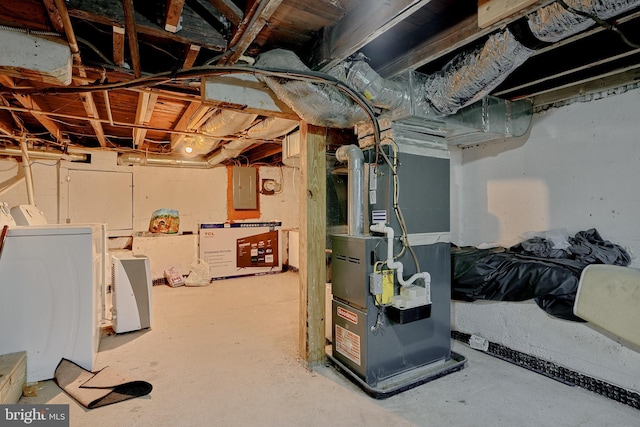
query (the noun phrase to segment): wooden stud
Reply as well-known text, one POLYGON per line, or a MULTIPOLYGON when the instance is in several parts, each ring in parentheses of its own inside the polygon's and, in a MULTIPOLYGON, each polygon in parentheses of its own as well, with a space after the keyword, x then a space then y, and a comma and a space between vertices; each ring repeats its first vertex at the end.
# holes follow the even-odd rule
POLYGON ((391 2, 362 2, 335 25, 326 31, 330 32, 324 39, 322 44, 316 50, 326 57, 317 57, 313 61, 322 66, 322 71, 331 68, 408 17, 419 10, 432 0, 395 0, 391 2))
POLYGON ((122 68, 124 65, 124 51, 125 31, 124 27, 112 26, 113 52, 113 61, 117 66, 122 68))
POLYGON ((9 136, 14 135, 14 122, 11 116, 11 114, 5 111, 0 111, 0 133, 2 133, 9 136))
MULTIPOLYGON (((146 93, 140 93, 138 99, 138 104, 136 112, 136 117, 135 121, 137 125, 147 126, 150 120, 158 98, 158 94, 146 93)), ((135 128, 133 131, 133 143, 135 147, 144 148, 144 139, 146 135, 147 129, 141 128, 135 128)))
POLYGON ((526 7, 530 6, 538 0, 478 0, 478 24, 479 28, 485 28, 503 19, 512 15, 526 7))
MULTIPOLYGON (((174 128, 177 131, 192 131, 198 128, 212 116, 215 111, 216 110, 200 102, 193 102, 188 105, 186 110, 183 114, 174 128)), ((178 135, 171 139, 171 147, 172 151, 180 150, 183 141, 186 135, 178 135)))
POLYGON ((54 0, 43 0, 46 10, 48 14, 53 27, 57 32, 62 33, 64 32, 64 27, 63 22, 54 0))
POLYGON ((192 67, 196 59, 201 48, 197 45, 190 45, 186 53, 184 62, 182 68, 183 69, 187 69, 192 67))
POLYGON ((125 22, 125 27, 128 39, 128 44, 131 57, 131 60, 135 78, 141 77, 141 66, 140 62, 139 49, 135 19, 135 14, 133 0, 122 0, 125 22))
POLYGON ((164 29, 172 33, 176 33, 178 31, 180 24, 180 20, 185 0, 166 0, 165 17, 165 22, 164 29))
POLYGON ((484 28, 479 28, 477 14, 470 16, 438 33, 431 36, 409 51, 375 68, 382 77, 389 78, 405 72, 419 68, 477 40, 535 10, 554 1, 552 0, 538 0, 529 6, 521 9, 503 21, 492 24, 484 28))
MULTIPOLYGON (((151 20, 142 14, 134 12, 135 20, 135 26, 137 34, 142 34, 154 37, 171 40, 177 43, 190 44, 196 44, 214 51, 225 51, 228 45, 226 38, 206 21, 196 14, 183 14, 183 29, 177 33, 171 33, 164 30, 155 20, 151 20)), ((77 0, 70 3, 68 9, 71 16, 80 20, 87 21, 107 26, 114 26, 125 27, 129 33, 127 26, 122 1, 99 1, 77 0)))
POLYGON ((107 142, 106 138, 101 122, 98 120, 94 120, 100 118, 93 97, 92 93, 83 93, 80 94, 83 105, 88 117, 91 125, 98 140, 101 147, 107 147, 107 142))
POLYGON ((244 29, 239 37, 234 36, 229 48, 232 53, 231 55, 222 59, 221 63, 228 65, 234 64, 242 56, 264 27, 273 14, 284 0, 262 0, 252 16, 247 18, 249 23, 244 29))
POLYGON ((231 22, 234 26, 238 26, 242 20, 244 16, 243 12, 230 0, 209 0, 210 3, 231 22))
POLYGON ((301 179, 300 190, 301 198, 299 215, 300 221, 300 267, 299 271, 300 289, 300 330, 299 341, 300 355, 310 366, 325 361, 325 327, 326 250, 326 166, 325 153, 326 129, 302 122, 300 126, 300 141, 301 179))
POLYGON ((39 114, 39 112, 45 112, 45 110, 41 104, 28 95, 24 94, 14 94, 15 99, 22 105, 31 112, 37 121, 49 131, 58 142, 62 143, 62 130, 57 124, 45 115, 39 114))

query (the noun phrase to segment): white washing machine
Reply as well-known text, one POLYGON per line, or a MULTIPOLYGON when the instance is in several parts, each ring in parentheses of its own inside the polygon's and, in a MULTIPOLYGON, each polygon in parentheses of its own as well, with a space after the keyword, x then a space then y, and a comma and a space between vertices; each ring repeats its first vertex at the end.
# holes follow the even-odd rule
POLYGON ((27 350, 27 382, 33 382, 53 378, 55 369, 62 358, 66 358, 89 370, 94 368, 99 344, 103 305, 104 264, 106 243, 106 226, 102 224, 85 225, 59 225, 20 227, 10 227, 0 259, 0 354, 27 350))

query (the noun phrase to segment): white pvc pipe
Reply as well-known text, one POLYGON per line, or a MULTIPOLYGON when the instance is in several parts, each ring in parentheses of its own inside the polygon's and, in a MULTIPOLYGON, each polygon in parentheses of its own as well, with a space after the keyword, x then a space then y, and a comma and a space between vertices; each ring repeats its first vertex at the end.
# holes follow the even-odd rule
POLYGON ((29 205, 35 206, 34 193, 33 180, 30 162, 26 141, 23 137, 20 142, 22 153, 22 164, 24 171, 24 176, 26 184, 27 196, 29 205))
POLYGON ((393 261, 393 248, 394 232, 393 228, 389 227, 382 223, 375 223, 370 226, 371 231, 379 233, 386 234, 387 240, 387 260, 385 261, 388 267, 395 270, 399 284, 403 287, 411 285, 419 278, 423 278, 425 281, 425 285, 430 284, 430 274, 427 272, 420 272, 416 273, 409 278, 409 280, 405 281, 403 275, 403 264, 399 261, 393 261))

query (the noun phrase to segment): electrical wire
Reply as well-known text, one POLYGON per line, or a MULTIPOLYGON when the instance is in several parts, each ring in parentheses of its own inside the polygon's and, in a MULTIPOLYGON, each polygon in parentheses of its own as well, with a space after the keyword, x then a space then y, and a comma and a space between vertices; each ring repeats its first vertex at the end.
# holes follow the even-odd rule
POLYGON ((625 44, 635 49, 640 49, 640 44, 637 44, 630 41, 625 35, 617 26, 606 21, 600 18, 594 14, 579 10, 574 8, 570 6, 563 0, 557 0, 558 2, 563 8, 572 13, 592 20, 600 26, 617 34, 625 44))

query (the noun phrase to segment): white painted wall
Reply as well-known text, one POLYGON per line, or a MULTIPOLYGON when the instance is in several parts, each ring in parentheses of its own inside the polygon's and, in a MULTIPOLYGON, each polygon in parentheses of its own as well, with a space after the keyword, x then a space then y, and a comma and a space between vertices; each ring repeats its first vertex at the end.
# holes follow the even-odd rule
MULTIPOLYGON (((640 188, 640 122, 638 112, 640 104, 640 89, 586 103, 576 103, 534 115, 530 136, 519 140, 498 142, 472 148, 452 150, 452 241, 460 245, 475 245, 492 242, 507 246, 520 241, 523 233, 565 227, 572 235, 581 230, 596 228, 604 238, 627 248, 633 253, 640 254, 640 188)), ((456 303, 452 304, 453 327, 460 331, 480 335, 514 349, 552 361, 592 376, 635 390, 640 390, 640 354, 591 329, 587 325, 568 322, 549 317, 533 303, 456 303)), ((631 266, 639 268, 640 262, 637 257, 631 266)))
MULTIPOLYGON (((223 222, 227 220, 227 171, 225 167, 205 169, 138 166, 126 168, 116 166, 116 158, 112 152, 93 152, 91 164, 77 164, 73 166, 86 170, 96 170, 105 171, 122 170, 133 171, 133 234, 148 231, 151 214, 158 208, 178 209, 180 217, 180 232, 190 231, 197 235, 200 223, 223 222)), ((281 221, 283 230, 298 229, 298 205, 297 180, 300 176, 296 169, 289 167, 276 167, 260 166, 258 177, 274 179, 282 184, 282 190, 273 195, 260 195, 260 218, 250 221, 281 221)), ((37 205, 44 213, 49 223, 53 224, 61 222, 58 218, 59 204, 67 203, 58 188, 59 172, 58 162, 35 160, 32 165, 35 191, 34 197, 37 205)), ((8 203, 10 207, 27 203, 26 185, 22 182, 0 196, 0 200, 8 203)), ((17 174, 23 165, 13 159, 0 159, 0 189, 17 174)), ((98 191, 87 191, 86 204, 96 204, 103 195, 98 191)), ((109 206, 112 215, 120 214, 121 206, 109 206)))

